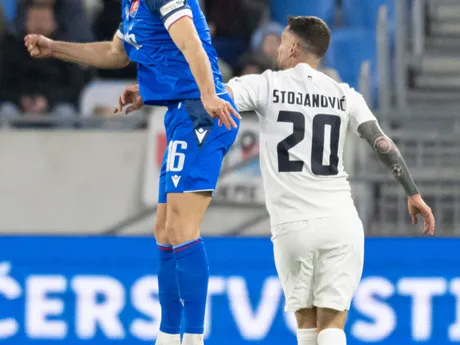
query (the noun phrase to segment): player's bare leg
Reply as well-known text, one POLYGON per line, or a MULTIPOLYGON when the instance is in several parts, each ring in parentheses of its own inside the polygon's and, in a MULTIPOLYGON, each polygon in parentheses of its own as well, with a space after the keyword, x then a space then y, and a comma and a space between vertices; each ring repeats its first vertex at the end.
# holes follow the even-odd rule
POLYGON ((176 268, 180 292, 184 305, 184 336, 181 344, 188 345, 201 345, 203 341, 204 321, 209 275, 207 256, 203 243, 200 237, 200 225, 211 200, 211 194, 207 192, 194 192, 192 193, 168 193, 166 229, 169 239, 173 246, 177 264, 176 268))
POLYGON ((155 223, 154 232, 155 238, 158 244, 163 245, 171 245, 171 241, 170 243, 166 229, 167 207, 166 203, 161 203, 157 205, 156 221, 155 223))
POLYGON ((295 314, 298 328, 297 331, 297 339, 298 345, 317 345, 317 313, 316 307, 309 308, 298 310, 295 314))
POLYGON ((157 209, 157 213, 155 227, 154 231, 159 251, 160 266, 158 274, 159 299, 161 307, 161 318, 160 331, 157 338, 156 345, 180 345, 180 328, 182 313, 182 305, 180 298, 176 268, 176 260, 173 249, 166 230, 167 206, 165 203, 159 203, 157 209))
POLYGON ((318 345, 346 345, 346 336, 344 330, 344 328, 348 311, 340 311, 331 309, 323 308, 317 308, 317 320, 318 340, 317 338, 318 345))

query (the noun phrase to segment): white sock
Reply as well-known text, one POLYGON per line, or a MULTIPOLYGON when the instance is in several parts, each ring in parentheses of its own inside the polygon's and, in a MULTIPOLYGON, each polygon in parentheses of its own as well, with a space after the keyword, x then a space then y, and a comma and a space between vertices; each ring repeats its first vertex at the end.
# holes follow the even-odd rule
POLYGON ((180 334, 170 334, 159 331, 155 344, 158 345, 180 345, 180 334))
POLYGON ((182 340, 182 345, 202 345, 204 344, 203 339, 203 334, 190 334, 184 333, 182 340))
POLYGON ((345 332, 341 329, 333 328, 329 328, 320 332, 318 335, 317 342, 318 340, 318 345, 346 345, 346 337, 345 332))
POLYGON ((317 345, 317 329, 315 328, 312 328, 308 329, 298 329, 297 332, 297 339, 298 345, 317 345))

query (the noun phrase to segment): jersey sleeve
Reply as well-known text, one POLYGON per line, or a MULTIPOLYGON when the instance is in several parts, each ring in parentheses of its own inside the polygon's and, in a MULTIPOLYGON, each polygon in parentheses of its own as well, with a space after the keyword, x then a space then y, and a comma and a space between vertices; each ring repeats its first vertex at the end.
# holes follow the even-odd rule
POLYGON ((119 25, 118 29, 116 33, 117 37, 122 40, 124 39, 124 26, 122 21, 119 25))
POLYGON ((378 121, 368 106, 365 100, 361 94, 350 88, 350 91, 347 96, 349 105, 349 125, 353 132, 359 135, 358 130, 359 127, 362 123, 370 121, 378 121))
POLYGON ((172 24, 181 18, 187 16, 193 19, 193 15, 191 9, 186 0, 146 0, 147 3, 150 9, 154 14, 159 16, 163 22, 164 26, 168 31, 172 24))
POLYGON ((258 111, 261 115, 264 111, 260 111, 268 97, 268 76, 269 70, 261 75, 250 75, 234 78, 229 81, 228 85, 232 90, 235 104, 240 112, 251 111, 258 111))

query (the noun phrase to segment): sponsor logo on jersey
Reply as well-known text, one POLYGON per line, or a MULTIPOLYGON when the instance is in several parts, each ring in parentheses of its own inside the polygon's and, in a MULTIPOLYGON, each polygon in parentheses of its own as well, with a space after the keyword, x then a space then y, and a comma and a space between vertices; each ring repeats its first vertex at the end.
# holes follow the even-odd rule
POLYGON ((172 178, 173 183, 176 188, 177 188, 179 182, 181 178, 182 177, 178 175, 174 175, 170 178, 172 178))
POLYGON ((144 46, 142 45, 137 43, 136 38, 134 34, 127 34, 123 36, 125 41, 126 42, 136 48, 136 50, 138 50, 144 46))
POLYGON ((185 0, 174 0, 169 2, 160 8, 160 12, 162 16, 166 16, 173 11, 180 8, 185 6, 185 0))
POLYGON ((130 10, 130 15, 133 19, 135 17, 138 11, 140 3, 140 0, 134 0, 131 5, 130 10))
POLYGON ((202 144, 203 141, 208 131, 209 130, 202 129, 204 128, 200 128, 195 130, 195 133, 197 137, 199 144, 202 144))

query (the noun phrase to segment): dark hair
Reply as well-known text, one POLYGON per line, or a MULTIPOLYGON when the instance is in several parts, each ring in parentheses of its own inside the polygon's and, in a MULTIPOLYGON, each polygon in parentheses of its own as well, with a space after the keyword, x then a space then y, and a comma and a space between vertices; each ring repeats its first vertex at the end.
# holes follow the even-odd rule
POLYGON ((328 26, 324 21, 317 17, 311 16, 288 16, 288 29, 301 39, 306 44, 302 47, 307 51, 315 55, 320 58, 324 56, 329 48, 331 37, 331 32, 328 26))

